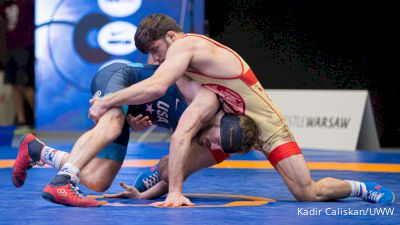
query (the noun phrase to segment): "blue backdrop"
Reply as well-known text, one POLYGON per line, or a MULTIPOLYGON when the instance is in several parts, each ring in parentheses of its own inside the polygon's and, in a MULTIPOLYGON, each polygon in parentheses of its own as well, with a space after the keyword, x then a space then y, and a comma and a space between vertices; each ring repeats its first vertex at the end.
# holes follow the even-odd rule
POLYGON ((151 13, 165 13, 172 17, 183 27, 185 32, 203 33, 204 9, 204 0, 88 0, 84 1, 68 0, 36 0, 35 9, 35 50, 36 62, 35 66, 36 82, 36 129, 44 131, 78 131, 87 129, 94 125, 87 117, 91 95, 90 90, 91 81, 95 73, 102 67, 114 61, 139 62, 147 62, 147 56, 142 54, 135 48, 134 39, 134 34, 137 26, 144 17, 151 13))

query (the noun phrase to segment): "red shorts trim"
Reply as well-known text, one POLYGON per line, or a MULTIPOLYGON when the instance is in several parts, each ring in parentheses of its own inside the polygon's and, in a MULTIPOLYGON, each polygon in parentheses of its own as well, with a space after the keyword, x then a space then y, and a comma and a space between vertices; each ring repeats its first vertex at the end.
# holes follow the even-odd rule
POLYGON ((268 159, 273 166, 275 167, 276 164, 282 160, 289 157, 293 155, 302 154, 302 153, 296 142, 289 142, 279 146, 272 150, 270 154, 268 155, 268 159))
POLYGON ((231 156, 230 154, 226 154, 222 149, 220 150, 210 150, 210 151, 217 163, 219 163, 225 160, 231 156))

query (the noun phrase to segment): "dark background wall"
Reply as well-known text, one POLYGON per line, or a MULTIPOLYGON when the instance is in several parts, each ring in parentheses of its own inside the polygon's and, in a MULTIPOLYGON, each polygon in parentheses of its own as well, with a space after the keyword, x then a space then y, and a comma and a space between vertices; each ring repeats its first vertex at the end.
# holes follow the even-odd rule
POLYGON ((265 88, 274 89, 368 89, 370 94, 382 147, 400 147, 400 125, 398 100, 400 96, 400 92, 396 81, 398 73, 394 68, 399 57, 394 54, 398 39, 393 36, 398 26, 398 17, 395 12, 395 7, 386 3, 373 1, 368 2, 357 0, 347 1, 343 0, 327 1, 310 0, 304 1, 289 0, 285 1, 239 0, 218 0, 218 5, 213 0, 206 0, 206 31, 209 36, 237 51, 250 65, 265 88))

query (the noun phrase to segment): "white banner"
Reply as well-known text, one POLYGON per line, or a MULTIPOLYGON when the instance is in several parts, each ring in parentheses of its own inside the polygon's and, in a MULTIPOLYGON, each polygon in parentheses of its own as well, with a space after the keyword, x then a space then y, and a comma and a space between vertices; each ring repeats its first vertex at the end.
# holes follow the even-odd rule
POLYGON ((301 148, 313 149, 336 150, 352 151, 358 149, 373 149, 377 150, 380 148, 373 114, 367 91, 359 90, 278 90, 266 90, 266 92, 280 108, 285 116, 288 124, 301 148))

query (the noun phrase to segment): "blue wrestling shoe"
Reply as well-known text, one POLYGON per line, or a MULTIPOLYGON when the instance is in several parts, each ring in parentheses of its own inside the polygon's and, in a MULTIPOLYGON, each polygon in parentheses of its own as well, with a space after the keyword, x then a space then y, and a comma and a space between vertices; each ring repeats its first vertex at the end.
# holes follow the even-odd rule
POLYGON ((158 164, 156 164, 156 165, 149 168, 144 172, 139 175, 135 181, 133 186, 140 192, 143 192, 149 189, 161 181, 161 178, 158 167, 158 164))
POLYGON ((364 201, 375 203, 393 203, 395 200, 395 196, 394 192, 391 191, 375 182, 365 182, 367 193, 362 197, 364 201))

